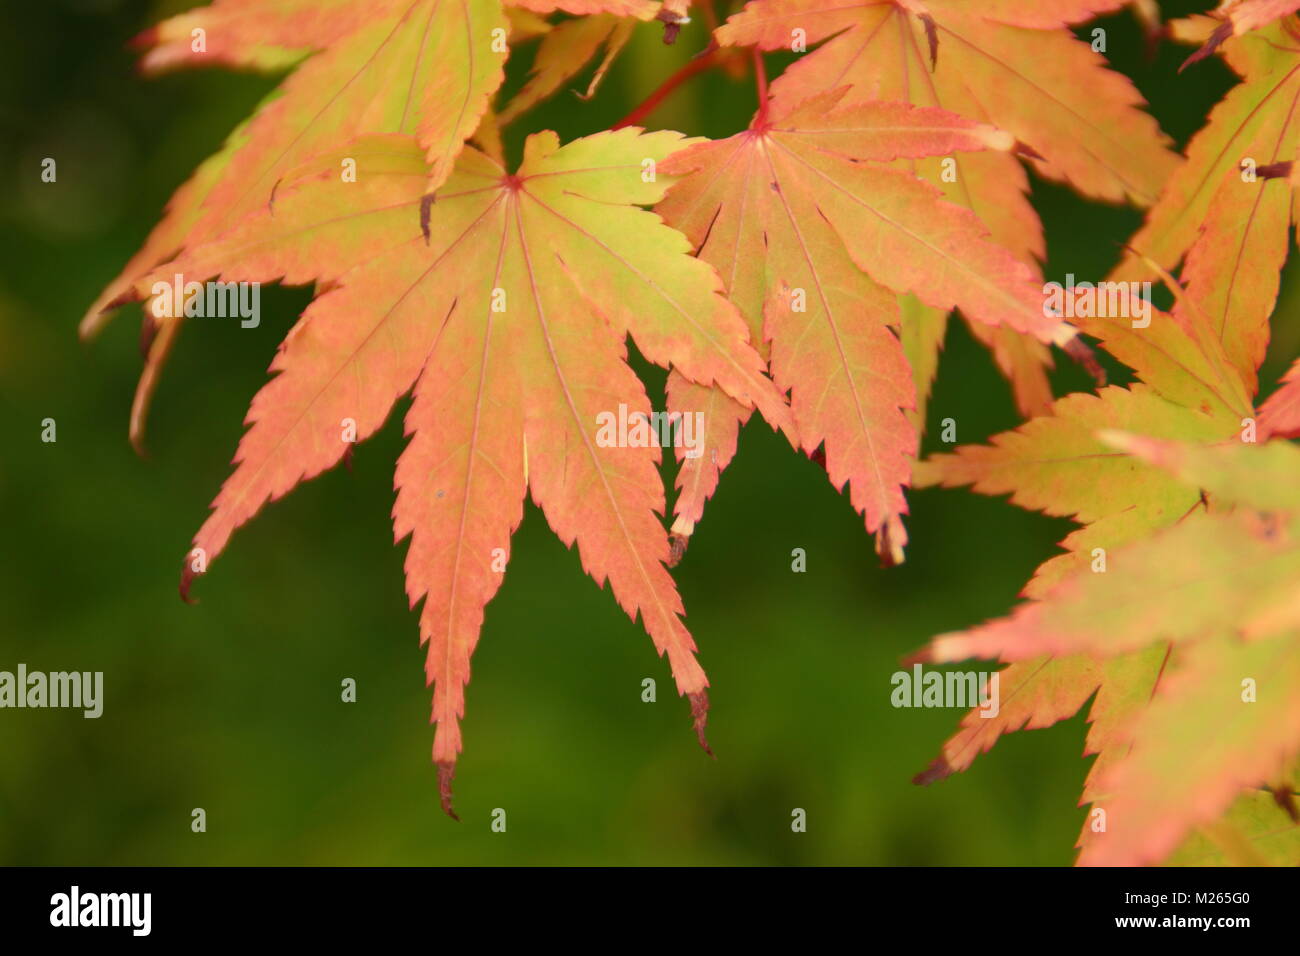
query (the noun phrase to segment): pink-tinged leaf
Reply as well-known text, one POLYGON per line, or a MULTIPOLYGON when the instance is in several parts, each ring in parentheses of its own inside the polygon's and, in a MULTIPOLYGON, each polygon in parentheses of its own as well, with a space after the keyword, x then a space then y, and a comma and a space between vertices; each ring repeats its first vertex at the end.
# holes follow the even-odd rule
MULTIPOLYGON (((970 212, 942 201, 937 190, 886 164, 899 159, 955 150, 1010 149, 1015 144, 1001 132, 945 113, 886 102, 839 106, 840 91, 816 98, 774 122, 758 117, 751 129, 726 140, 698 145, 675 156, 663 168, 671 175, 688 174, 658 209, 698 246, 698 255, 718 268, 732 297, 747 318, 755 341, 769 344, 774 379, 782 390, 789 389, 801 448, 811 454, 824 444, 827 472, 837 489, 849 483, 851 499, 886 560, 899 561, 906 538, 901 519, 907 508, 903 493, 918 438, 905 413, 915 406, 915 388, 898 336, 898 294, 911 292, 928 305, 947 310, 958 304, 973 320, 1029 331, 1047 340, 1067 334, 1059 321, 1043 316, 1041 292, 1029 269, 993 243, 970 212)), ((688 514, 696 514, 703 499, 692 499, 688 514)))
POLYGON ((1177 162, 1153 119, 1139 110, 1144 100, 1126 78, 1105 68, 1105 59, 1059 26, 1115 4, 973 4, 960 0, 927 0, 925 5, 868 0, 832 7, 818 0, 754 0, 716 31, 722 45, 755 45, 764 50, 790 50, 793 37, 803 36, 809 45, 827 40, 820 48, 797 59, 771 86, 778 113, 823 90, 849 83, 855 99, 896 98, 901 84, 904 98, 919 106, 935 106, 1006 129, 1044 158, 1032 160, 1042 175, 1069 183, 1087 195, 1110 200, 1129 198, 1144 204, 1153 202, 1177 162), (933 30, 937 46, 933 64, 927 29, 933 30))
MULTIPOLYGON (((497 590, 527 488, 564 544, 577 545, 584 569, 641 623, 670 663, 703 744, 707 686, 675 587, 665 568, 670 556, 656 444, 603 440, 602 416, 650 414, 644 388, 626 363, 625 337, 630 333, 644 356, 697 383, 713 386, 787 427, 789 411, 748 343, 744 321, 725 299, 713 268, 690 256, 687 240, 637 205, 657 202, 673 180, 667 175, 643 179, 643 158, 659 161, 682 144, 680 135, 626 129, 560 145, 553 133, 529 138, 522 167, 513 175, 477 150, 467 149, 435 202, 426 195, 423 153, 409 136, 370 137, 323 155, 278 191, 275 205, 168 267, 195 281, 219 272, 224 281, 315 280, 324 287, 290 334, 271 368, 278 373, 253 401, 235 467, 193 543, 210 562, 260 506, 335 463, 382 424, 397 397, 417 384, 406 427, 411 441, 398 466, 395 535, 412 537, 406 567, 410 602, 425 601, 420 621, 438 728, 433 754, 447 811, 470 661, 486 603, 497 590), (358 160, 354 183, 337 176, 339 154, 358 160)), ((137 282, 137 295, 148 295, 157 274, 137 282)))

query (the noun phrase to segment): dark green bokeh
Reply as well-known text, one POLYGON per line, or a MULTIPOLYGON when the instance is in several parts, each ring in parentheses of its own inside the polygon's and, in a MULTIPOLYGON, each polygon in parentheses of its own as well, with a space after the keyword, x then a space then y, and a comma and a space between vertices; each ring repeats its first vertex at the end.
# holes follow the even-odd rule
MULTIPOLYGON (((712 686, 711 761, 695 746, 687 710, 647 638, 588 577, 530 504, 502 592, 491 604, 474 664, 457 786, 458 825, 438 811, 421 647, 402 589, 402 554, 391 541, 392 465, 401 448, 402 404, 379 435, 358 448, 353 464, 307 484, 245 528, 197 587, 198 607, 177 600, 179 561, 227 469, 248 405, 284 332, 308 300, 306 290, 264 290, 262 325, 254 331, 218 321, 188 323, 155 401, 145 461, 126 444, 126 418, 138 369, 138 309, 125 309, 96 343, 80 345, 74 330, 81 313, 142 240, 172 191, 274 84, 274 79, 214 71, 140 79, 124 42, 165 10, 125 0, 61 0, 22 8, 0 33, 3 258, 0 267, 0 409, 5 430, 0 472, 0 534, 7 566, 0 580, 0 667, 105 672, 105 716, 90 721, 71 711, 0 711, 0 862, 32 864, 255 863, 1068 864, 1083 814, 1075 805, 1085 771, 1082 719, 1008 738, 964 775, 927 789, 912 785, 960 714, 891 708, 889 679, 901 657, 935 633, 1001 614, 1070 526, 962 491, 912 493, 908 563, 882 571, 860 520, 817 467, 755 421, 676 575, 712 686), (42 157, 58 157, 58 184, 38 181, 42 157), (342 678, 358 680, 358 703, 339 702, 342 678), (641 703, 642 678, 658 680, 659 702, 641 703), (808 573, 790 573, 792 548, 807 550, 808 573), (58 443, 40 442, 40 421, 57 419, 58 443), (207 833, 190 832, 193 807, 207 810, 207 833), (807 810, 808 833, 790 832, 794 807, 807 810), (488 828, 496 807, 509 813, 505 835, 488 828)), ((698 22, 670 49, 645 24, 592 102, 564 93, 525 122, 571 138, 610 126, 705 42, 698 22)), ((1135 80, 1180 146, 1231 80, 1216 61, 1174 79, 1185 50, 1166 48, 1149 64, 1132 17, 1105 19, 1112 59, 1135 80)), ((1048 276, 1102 274, 1141 217, 1036 181, 1034 197, 1048 228, 1048 276)), ((1007 389, 980 348, 953 323, 930 410, 931 422, 956 414, 965 442, 1017 423, 1007 389)), ((743 127, 754 104, 752 83, 709 74, 693 80, 652 117, 651 125, 718 137, 743 127)), ((1078 368, 1058 370, 1058 392, 1088 386, 1078 368)))

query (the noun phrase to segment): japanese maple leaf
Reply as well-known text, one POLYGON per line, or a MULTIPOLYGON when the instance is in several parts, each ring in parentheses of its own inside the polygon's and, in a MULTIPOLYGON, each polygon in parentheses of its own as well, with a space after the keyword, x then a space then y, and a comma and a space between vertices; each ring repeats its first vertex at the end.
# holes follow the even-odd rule
POLYGON ((411 606, 425 599, 420 618, 437 729, 433 750, 447 812, 470 660, 487 602, 498 589, 527 488, 565 545, 577 543, 585 570, 643 624, 689 698, 702 744, 707 685, 665 560, 669 556, 656 444, 603 448, 598 427, 601 413, 649 414, 645 390, 624 359, 629 332, 645 357, 760 408, 767 420, 789 429, 789 414, 711 267, 690 256, 687 240, 637 205, 658 201, 673 178, 643 172, 682 143, 681 134, 627 129, 561 144, 550 131, 529 137, 521 167, 512 174, 474 148, 467 148, 435 201, 426 194, 424 150, 413 138, 394 135, 366 138, 320 158, 278 191, 274 209, 256 212, 216 242, 200 245, 135 285, 138 297, 177 272, 191 282, 219 274, 224 281, 313 281, 324 287, 287 337, 271 368, 277 375, 253 399, 234 469, 194 539, 195 555, 209 562, 263 505, 338 462, 352 446, 380 428, 395 400, 415 386, 405 428, 411 439, 396 467, 395 538, 412 537, 405 568, 411 606), (356 182, 341 181, 339 156, 356 160, 356 182))
MULTIPOLYGON (((1152 464, 1123 455, 1105 441, 1100 433, 1117 429, 1158 438, 1216 442, 1248 436, 1255 421, 1250 400, 1254 386, 1231 361, 1204 308, 1212 292, 1202 285, 1180 291, 1173 314, 1153 312, 1149 327, 1122 317, 1088 317, 1075 320, 1143 380, 1131 388, 1106 387, 1097 395, 1078 394, 1059 399, 1049 415, 992 439, 990 445, 959 448, 956 454, 936 456, 917 467, 916 484, 971 485, 983 494, 1010 494, 1019 505, 1074 518, 1084 526, 1063 541, 1066 553, 1044 563, 1023 593, 1032 609, 1078 581, 1112 576, 1116 553, 1145 546, 1152 534, 1191 522, 1206 506, 1200 491, 1152 464)), ((1085 785, 1082 802, 1113 804, 1111 767, 1124 759, 1131 747, 1126 732, 1163 690, 1165 677, 1180 670, 1187 651, 1154 627, 1143 640, 1126 640, 1127 628, 1109 627, 1098 616, 1097 631, 1115 635, 1115 643, 1106 650, 1044 639, 1009 657, 987 645, 981 649, 1013 662, 1000 674, 1003 706, 995 719, 983 720, 973 711, 933 765, 916 779, 924 784, 965 768, 1007 731, 1047 726, 1076 712, 1094 694, 1086 752, 1099 754, 1085 785)), ((921 655, 937 661, 971 649, 954 636, 921 655)), ((1202 235, 1191 256, 1206 256, 1214 235, 1202 235)), ((1087 824, 1080 842, 1087 847, 1096 835, 1087 824)), ((1192 803, 1178 794, 1164 794, 1165 802, 1192 803)))
MULTIPOLYGON (((1010 132, 1032 149, 1019 151, 1044 177, 1068 183, 1087 196, 1110 201, 1129 199, 1144 206, 1154 201, 1178 162, 1153 118, 1140 110, 1144 100, 1125 77, 1106 68, 1106 60, 1066 28, 1122 6, 1121 0, 931 0, 862 0, 842 6, 816 0, 754 0, 716 31, 719 43, 798 52, 824 39, 822 46, 800 57, 772 84, 772 111, 778 117, 815 93, 849 84, 852 98, 891 100, 944 109, 1010 132)), ((904 161, 914 172, 942 189, 947 199, 968 207, 986 224, 994 240, 1011 250, 1037 274, 1046 250, 1041 222, 1028 200, 1029 179, 1015 154, 990 151, 904 161)), ((1051 363, 1047 350, 1030 338, 971 322, 972 333, 991 348, 1001 370, 1012 383, 1018 406, 1026 417, 1042 413, 1052 398, 1045 370, 1051 363)), ((908 352, 918 370, 936 366, 945 315, 926 316, 937 333, 914 342, 908 352)), ((929 390, 929 380, 917 375, 921 393, 929 390)))
MULTIPOLYGON (((792 390, 792 409, 803 449, 811 454, 824 444, 827 473, 838 490, 849 482, 851 499, 887 560, 900 561, 906 537, 901 518, 907 511, 903 493, 917 446, 916 426, 904 413, 916 404, 912 375, 896 330, 901 322, 897 294, 909 293, 941 311, 959 307, 973 320, 1065 343, 1072 333, 1058 319, 1045 317, 1041 289, 1024 263, 987 239, 987 231, 969 211, 943 201, 938 190, 886 162, 959 150, 1012 149, 1015 144, 1008 134, 939 110, 882 101, 839 106, 844 89, 820 95, 775 119, 761 109, 749 129, 728 139, 698 144, 672 157, 663 169, 671 174, 687 174, 658 207, 661 214, 690 238, 700 257, 718 267, 732 299, 748 320, 754 344, 771 343, 771 369, 778 388, 792 390)), ((736 447, 736 433, 747 412, 734 402, 675 376, 669 379, 669 408, 703 413, 711 456, 688 462, 679 474, 674 531, 680 549, 736 447)))
POLYGON ((1008 661, 1032 660, 1046 653, 1112 658, 1119 652, 1150 646, 1161 657, 1170 645, 1180 650, 1176 665, 1135 718, 1117 726, 1113 744, 1125 747, 1122 757, 1095 771, 1095 804, 1105 810, 1106 827, 1086 832, 1080 864, 1157 863, 1174 849, 1193 825, 1217 819, 1246 787, 1266 785, 1282 777, 1300 750, 1300 539, 1300 495, 1294 478, 1300 471, 1300 449, 1286 442, 1198 445, 1106 431, 1101 439, 1173 474, 1207 496, 1209 511, 1200 511, 1150 537, 1109 552, 1106 573, 1072 575, 1039 600, 1022 605, 1010 616, 964 633, 936 638, 927 655, 934 661, 996 656, 1008 661))
MULTIPOLYGON (((1204 128, 1193 137, 1187 148, 1187 162, 1173 174, 1142 228, 1130 241, 1132 251, 1111 274, 1117 282, 1150 279, 1155 266, 1172 270, 1186 257, 1179 280, 1190 291, 1197 290, 1209 323, 1231 361, 1252 388, 1269 341, 1269 318, 1277 298, 1280 270, 1286 259, 1296 200, 1290 173, 1300 140, 1300 39, 1293 24, 1284 22, 1226 41, 1219 50, 1228 64, 1243 80, 1214 107, 1204 128), (1207 240, 1193 248, 1203 234, 1207 240)), ((1175 37, 1189 39, 1204 36, 1213 22, 1204 17, 1172 24, 1175 37)))

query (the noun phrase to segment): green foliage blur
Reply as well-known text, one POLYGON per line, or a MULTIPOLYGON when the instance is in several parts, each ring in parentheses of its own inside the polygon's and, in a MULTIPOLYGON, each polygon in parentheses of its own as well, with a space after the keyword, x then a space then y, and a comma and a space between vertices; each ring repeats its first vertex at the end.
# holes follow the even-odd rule
MULTIPOLYGON (((0 669, 104 671, 105 711, 97 721, 70 710, 0 710, 0 862, 8 864, 1070 864, 1081 821, 1084 718, 1007 738, 965 774, 926 789, 910 784, 960 718, 959 711, 893 709, 889 681, 901 658, 934 634, 1003 614, 1070 525, 960 490, 912 493, 907 564, 882 570, 860 520, 819 469, 755 419, 676 576, 712 687, 711 760, 695 745, 687 709, 647 638, 587 576, 530 503, 501 594, 489 605, 470 687, 456 791, 459 825, 439 812, 417 617, 407 607, 389 516, 405 402, 353 459, 266 509, 196 586, 197 607, 177 600, 180 561, 223 478, 275 346, 308 300, 307 289, 264 289, 260 328, 213 320, 187 324, 155 400, 144 460, 126 442, 127 417, 138 369, 139 307, 125 308, 96 342, 77 341, 78 318, 148 233, 171 192, 275 83, 275 78, 208 70, 143 80, 125 43, 136 32, 186 5, 110 0, 5 4, 0 32, 0 419, 4 430, 0 469, 0 669), (58 158, 58 183, 40 182, 40 160, 58 158), (340 702, 341 680, 357 680, 358 702, 340 702), (791 549, 806 549, 807 573, 791 573, 791 549), (658 702, 641 702, 643 678, 658 681, 658 702), (206 809, 207 833, 190 832, 194 807, 206 809), (44 418, 57 420, 57 443, 39 440, 44 418), (807 833, 791 832, 793 809, 807 811, 807 833), (505 834, 488 826, 495 807, 507 810, 505 834)), ((590 103, 564 92, 518 125, 574 138, 614 124, 707 42, 700 17, 668 48, 657 24, 643 24, 590 103)), ((1232 80, 1217 60, 1175 77, 1186 50, 1163 47, 1151 61, 1130 12, 1104 19, 1112 61, 1134 79, 1180 147, 1232 80)), ((1049 278, 1102 275, 1140 220, 1138 211, 1091 203, 1036 179, 1033 198, 1047 224, 1049 278)), ((1008 389, 984 351, 952 322, 929 415, 933 450, 939 419, 954 416, 967 443, 1018 424, 1008 389)), ((719 137, 743 128, 754 106, 753 80, 712 73, 688 81, 650 119, 649 126, 719 137)), ((1280 329, 1264 382, 1297 350, 1296 326, 1280 329)), ((1069 362, 1054 375, 1058 393, 1090 386, 1069 362)), ((520 83, 529 52, 512 61, 512 87, 520 83)), ((655 397, 664 375, 640 364, 655 397)), ((1287 280, 1280 312, 1295 301, 1287 280)))

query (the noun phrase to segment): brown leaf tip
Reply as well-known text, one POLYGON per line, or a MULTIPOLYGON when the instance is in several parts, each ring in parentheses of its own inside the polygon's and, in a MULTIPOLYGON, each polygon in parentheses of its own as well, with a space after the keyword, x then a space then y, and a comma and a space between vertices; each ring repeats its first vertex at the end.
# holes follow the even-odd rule
POLYGON ((1097 360, 1095 352, 1077 336, 1064 344, 1063 349, 1070 358, 1085 369, 1092 378, 1099 389, 1107 385, 1107 373, 1097 360))
POLYGON ((441 807, 444 812, 455 821, 460 822, 460 818, 455 812, 452 805, 452 781, 455 771, 455 763, 451 761, 437 761, 437 767, 439 794, 441 807))
POLYGON ((190 589, 195 578, 199 576, 199 573, 192 570, 188 557, 186 564, 183 570, 179 586, 179 593, 181 600, 187 604, 193 605, 199 603, 197 599, 190 596, 190 589))
POLYGON ((689 542, 689 535, 682 534, 677 532, 670 532, 669 537, 670 550, 667 565, 668 568, 674 568, 680 563, 686 552, 689 542))
POLYGON ((1185 60, 1183 60, 1183 65, 1177 69, 1180 74, 1195 62, 1203 60, 1216 50, 1222 42, 1232 35, 1232 20, 1226 20, 1219 24, 1206 42, 1204 47, 1202 47, 1185 60))
POLYGON ((900 662, 902 667, 910 667, 916 664, 933 663, 929 646, 920 649, 902 658, 900 662))
POLYGON ((1184 61, 1178 70, 1180 74, 1191 65, 1209 56, 1228 38, 1233 35, 1233 23, 1229 20, 1221 24, 1211 35, 1208 41, 1199 49, 1184 61))
POLYGON ((1012 148, 1012 154, 1024 157, 1045 162, 1047 161, 1045 157, 1030 145, 1019 140, 1016 140, 1012 148))
POLYGON ((904 563, 905 558, 904 549, 907 539, 906 533, 900 522, 889 521, 881 525, 875 536, 875 549, 882 567, 887 568, 896 567, 904 563))
POLYGON ((710 757, 716 759, 716 756, 707 742, 705 731, 709 706, 707 691, 701 691, 687 695, 691 706, 693 724, 699 744, 710 757))
POLYGON ((824 443, 812 451, 809 455, 809 459, 825 471, 827 468, 827 463, 824 443))
POLYGON ((912 779, 912 784, 920 786, 928 786, 952 775, 954 769, 949 763, 944 755, 940 754, 925 770, 915 775, 912 779))
POLYGON ((664 24, 663 42, 666 46, 674 44, 681 26, 690 22, 689 17, 663 7, 659 10, 655 18, 664 24))

